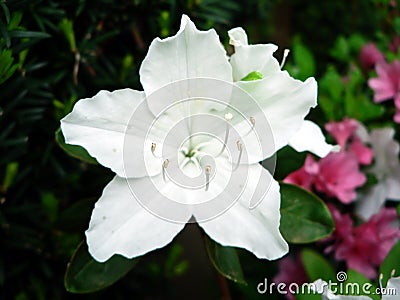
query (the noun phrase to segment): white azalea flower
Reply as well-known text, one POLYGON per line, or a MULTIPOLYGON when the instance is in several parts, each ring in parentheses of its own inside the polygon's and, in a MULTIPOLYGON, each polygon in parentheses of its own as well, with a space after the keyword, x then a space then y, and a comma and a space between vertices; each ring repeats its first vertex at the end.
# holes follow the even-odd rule
MULTIPOLYGON (((288 144, 304 124, 304 118, 312 107, 316 106, 317 84, 313 78, 301 82, 290 77, 286 71, 282 71, 272 54, 277 48, 273 45, 247 45, 247 37, 241 28, 230 32, 231 38, 237 33, 241 34, 235 45, 235 54, 228 58, 214 30, 199 31, 187 16, 183 16, 180 29, 174 37, 153 40, 140 69, 140 78, 144 92, 127 89, 112 92, 102 91, 93 97, 78 101, 70 114, 61 121, 61 128, 67 143, 82 146, 101 164, 115 172, 116 176, 106 187, 95 206, 86 235, 90 253, 97 260, 103 262, 116 253, 131 259, 166 245, 182 230, 187 222, 194 219, 210 238, 223 245, 245 248, 260 258, 275 259, 287 253, 289 247, 279 231, 280 215, 280 198, 279 185, 258 162, 273 156, 276 151, 288 144), (239 81, 254 70, 262 73, 262 79, 251 81, 239 81)), ((321 154, 325 153, 328 146, 321 140, 311 147, 321 154)))
POLYGON ((373 129, 369 135, 363 130, 359 135, 365 142, 369 142, 372 146, 375 160, 373 166, 369 171, 377 178, 378 183, 369 189, 366 194, 361 195, 360 200, 357 202, 356 211, 362 218, 367 219, 378 212, 384 204, 385 200, 388 199, 399 201, 400 199, 400 174, 399 151, 399 143, 394 140, 394 129, 390 128, 383 128, 381 129, 373 129))

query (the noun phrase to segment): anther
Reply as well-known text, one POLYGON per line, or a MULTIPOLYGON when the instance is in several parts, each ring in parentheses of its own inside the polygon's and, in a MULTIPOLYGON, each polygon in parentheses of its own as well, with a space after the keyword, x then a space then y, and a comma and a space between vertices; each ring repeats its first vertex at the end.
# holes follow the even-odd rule
POLYGON ((151 151, 154 157, 157 158, 161 158, 159 157, 155 154, 156 146, 157 146, 156 143, 152 143, 151 146, 151 151))
POLYGON ((229 122, 232 120, 233 116, 231 113, 226 113, 224 116, 226 123, 226 129, 225 136, 222 148, 218 154, 217 153, 217 157, 221 155, 224 151, 226 147, 228 141, 230 126, 229 122))
POLYGON ((245 137, 249 135, 254 129, 256 121, 254 117, 252 115, 249 119, 250 125, 251 123, 251 127, 250 130, 243 136, 245 137))
POLYGON ((209 165, 208 164, 205 168, 206 181, 205 190, 206 191, 207 191, 209 187, 209 183, 211 172, 211 166, 209 165))
POLYGON ((285 63, 286 59, 289 54, 290 50, 289 49, 285 49, 283 53, 283 57, 281 62, 280 67, 282 69, 285 63))
POLYGON ((162 168, 162 174, 164 182, 166 181, 165 174, 165 170, 168 166, 169 164, 169 160, 167 159, 163 161, 162 168))
POLYGON ((236 144, 237 144, 238 152, 239 150, 239 155, 235 166, 233 170, 233 171, 237 170, 240 164, 241 157, 243 152, 243 145, 240 141, 239 139, 236 144))

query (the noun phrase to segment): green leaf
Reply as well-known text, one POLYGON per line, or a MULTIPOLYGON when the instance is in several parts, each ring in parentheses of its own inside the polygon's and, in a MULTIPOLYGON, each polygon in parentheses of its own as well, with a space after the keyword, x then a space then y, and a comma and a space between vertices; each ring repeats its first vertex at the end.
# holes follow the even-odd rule
POLYGON ((89 199, 83 199, 75 202, 69 207, 61 211, 58 217, 56 222, 55 227, 63 231, 76 232, 80 232, 84 230, 87 226, 89 224, 91 213, 93 209, 94 205, 98 198, 91 198, 89 199))
POLYGON ((245 280, 237 253, 235 248, 231 247, 226 247, 219 244, 215 242, 206 236, 205 237, 205 244, 209 258, 215 268, 220 274, 228 279, 241 284, 247 284, 245 280))
POLYGON ((322 279, 325 281, 336 281, 336 275, 334 269, 327 259, 326 259, 319 253, 313 250, 309 249, 304 249, 301 253, 301 259, 303 263, 305 271, 309 278, 311 283, 318 279, 322 279))
POLYGON ((48 33, 36 31, 14 30, 16 31, 9 31, 8 33, 10 37, 17 38, 48 38, 52 36, 48 34, 48 33))
MULTIPOLYGON (((367 285, 368 284, 370 288, 369 287, 369 291, 374 291, 376 290, 376 286, 372 284, 370 280, 368 279, 362 274, 354 270, 350 269, 347 272, 347 278, 345 282, 344 283, 344 287, 345 285, 344 291, 347 292, 347 295, 364 295, 362 287, 367 285)), ((375 300, 380 300, 380 296, 373 293, 371 293, 367 295, 375 300)))
POLYGON ((330 52, 330 53, 332 56, 340 61, 346 62, 350 60, 350 51, 349 46, 347 41, 343 36, 339 36, 336 40, 333 48, 330 52))
POLYGON ((288 66, 290 70, 289 70, 292 75, 298 79, 304 80, 311 76, 315 76, 315 60, 312 54, 308 49, 301 41, 297 36, 294 40, 292 50, 293 55, 294 67, 288 66))
POLYGON ((68 264, 64 280, 64 284, 67 291, 74 293, 88 293, 97 291, 105 288, 113 284, 127 274, 137 263, 139 259, 128 259, 118 255, 115 255, 105 262, 104 263, 100 263, 94 260, 88 252, 86 243, 83 241, 78 247, 68 264))
POLYGON ((256 71, 252 71, 254 72, 251 72, 240 80, 243 81, 250 81, 259 80, 263 78, 263 76, 260 72, 256 71))
POLYGON ((64 18, 60 21, 59 26, 60 30, 62 31, 68 42, 71 50, 72 52, 76 52, 77 51, 75 35, 73 27, 73 21, 66 19, 68 18, 64 18))
POLYGON ((83 147, 75 145, 65 144, 65 140, 60 128, 55 132, 55 139, 58 144, 66 153, 85 162, 93 164, 98 164, 97 160, 91 156, 89 154, 83 147))
POLYGON ((280 183, 281 201, 281 222, 280 229, 285 239, 291 243, 308 243, 316 241, 326 237, 334 231, 334 222, 327 206, 315 195, 297 186, 283 183, 280 183))
POLYGON ((395 274, 392 275, 396 276, 400 276, 400 241, 398 241, 393 247, 386 257, 381 266, 380 267, 380 271, 379 269, 380 274, 383 274, 383 286, 386 286, 387 282, 387 281, 391 276, 392 271, 395 270, 395 274))
POLYGON ((9 162, 6 167, 5 174, 2 186, 1 188, 2 192, 6 192, 8 189, 12 184, 18 173, 19 162, 9 162))

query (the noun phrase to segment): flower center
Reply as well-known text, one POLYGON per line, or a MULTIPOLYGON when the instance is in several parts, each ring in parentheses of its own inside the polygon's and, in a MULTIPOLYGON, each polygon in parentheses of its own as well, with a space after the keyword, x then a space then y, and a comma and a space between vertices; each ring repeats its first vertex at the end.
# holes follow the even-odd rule
MULTIPOLYGON (((199 132, 186 137, 183 141, 177 148, 177 159, 170 157, 162 157, 155 154, 157 145, 154 143, 151 144, 151 151, 154 157, 162 160, 162 175, 165 182, 170 180, 178 185, 187 187, 192 189, 205 188, 206 192, 209 189, 210 181, 212 181, 217 171, 217 159, 223 156, 227 159, 232 162, 232 166, 231 171, 236 171, 240 164, 244 147, 241 138, 236 141, 237 153, 232 152, 227 149, 230 133, 231 121, 233 117, 231 113, 226 113, 224 117, 226 124, 226 128, 223 140, 218 137, 206 132, 199 132), (190 185, 187 180, 192 180, 190 185), (199 178, 201 182, 198 182, 199 178)), ((250 117, 248 121, 250 126, 249 131, 243 136, 245 137, 253 131, 256 123, 254 117, 250 117)))

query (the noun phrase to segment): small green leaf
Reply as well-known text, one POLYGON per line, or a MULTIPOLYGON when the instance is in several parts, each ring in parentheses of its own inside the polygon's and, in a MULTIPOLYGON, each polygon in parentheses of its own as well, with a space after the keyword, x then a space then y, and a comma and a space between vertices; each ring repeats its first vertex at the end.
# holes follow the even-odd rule
POLYGON ((334 269, 327 259, 326 259, 319 253, 313 250, 309 249, 304 249, 301 253, 301 258, 306 272, 311 282, 313 282, 318 279, 322 279, 325 281, 336 281, 336 275, 334 269))
POLYGON ((70 48, 70 49, 72 52, 76 52, 77 50, 76 43, 75 34, 73 26, 73 21, 66 19, 68 18, 64 18, 60 21, 59 26, 59 28, 63 33, 69 44, 70 48))
POLYGON ((393 247, 386 257, 381 266, 380 267, 380 271, 379 269, 380 274, 383 274, 383 286, 386 286, 387 282, 387 281, 391 276, 392 271, 395 270, 395 272, 394 276, 400 276, 400 241, 398 241, 393 247))
POLYGON ((20 30, 17 30, 13 31, 9 31, 8 33, 10 37, 15 38, 48 38, 52 36, 47 33, 38 31, 30 31, 20 30))
POLYGON ((53 193, 49 192, 44 192, 41 198, 42 206, 48 218, 52 223, 56 220, 58 213, 58 209, 59 201, 53 193))
MULTIPOLYGON (((345 287, 343 291, 349 295, 364 295, 362 287, 365 286, 369 285, 369 291, 374 291, 376 290, 376 286, 372 284, 370 280, 369 280, 362 274, 354 270, 350 269, 347 272, 347 278, 345 282, 343 283, 345 287)), ((380 300, 380 296, 373 293, 371 293, 367 295, 375 300, 380 300)))
POLYGON ((293 58, 294 66, 288 65, 288 69, 291 74, 296 78, 301 80, 305 80, 309 77, 315 75, 315 60, 311 52, 302 42, 299 37, 295 37, 293 42, 292 53, 293 58))
POLYGON ((74 293, 91 293, 105 288, 113 284, 127 274, 137 263, 139 259, 128 259, 118 255, 115 255, 105 262, 104 263, 100 263, 94 260, 88 252, 86 243, 83 241, 78 247, 68 264, 64 280, 64 284, 67 291, 74 293))
POLYGON ((334 222, 327 206, 315 195, 297 186, 283 183, 280 183, 281 189, 281 222, 280 229, 285 239, 291 243, 308 243, 316 241, 326 237, 334 231, 334 222))
POLYGON ((206 236, 205 237, 205 244, 209 258, 215 268, 220 274, 228 279, 241 284, 246 284, 238 256, 235 248, 231 247, 226 247, 219 244, 215 242, 206 236))
POLYGON ((10 21, 10 12, 8 8, 4 2, 1 2, 0 5, 2 7, 6 21, 7 25, 10 21))
POLYGON ((61 129, 58 129, 55 133, 55 137, 56 141, 61 148, 67 153, 72 156, 81 160, 88 163, 94 164, 98 164, 97 160, 91 156, 89 154, 83 147, 75 145, 66 144, 65 141, 64 137, 61 131, 61 129))
POLYGON ((5 174, 3 182, 1 189, 5 193, 12 184, 18 173, 18 169, 19 165, 18 162, 9 162, 6 167, 5 174))
POLYGON ((263 78, 263 76, 260 72, 256 71, 254 71, 250 73, 241 79, 241 81, 250 81, 259 80, 263 78))

